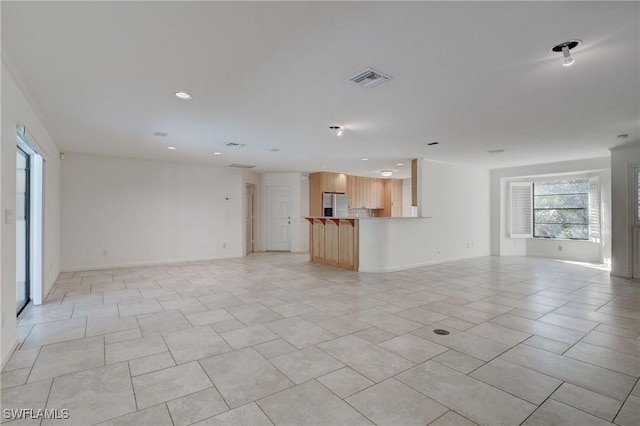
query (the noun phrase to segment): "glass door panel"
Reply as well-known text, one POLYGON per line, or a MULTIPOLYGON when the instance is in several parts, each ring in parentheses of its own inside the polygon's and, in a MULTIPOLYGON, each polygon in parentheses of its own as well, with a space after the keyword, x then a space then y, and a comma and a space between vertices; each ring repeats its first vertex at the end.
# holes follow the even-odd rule
POLYGON ((15 213, 16 233, 16 312, 19 314, 29 301, 29 221, 30 179, 29 156, 19 148, 17 149, 16 186, 16 209, 15 213))

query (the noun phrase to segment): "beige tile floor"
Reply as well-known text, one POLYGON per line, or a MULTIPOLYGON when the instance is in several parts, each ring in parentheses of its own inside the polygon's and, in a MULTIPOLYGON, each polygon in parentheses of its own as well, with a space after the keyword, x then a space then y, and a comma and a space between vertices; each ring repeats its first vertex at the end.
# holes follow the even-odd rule
POLYGON ((420 425, 551 425, 640 424, 640 282, 614 278, 598 267, 534 258, 481 258, 383 274, 365 274, 309 263, 305 254, 254 254, 242 259, 63 273, 44 305, 29 308, 18 322, 21 343, 1 374, 1 408, 69 409, 69 421, 9 421, 15 424, 212 425, 349 425, 353 424, 420 425), (451 332, 444 337, 433 332, 437 327, 451 332))

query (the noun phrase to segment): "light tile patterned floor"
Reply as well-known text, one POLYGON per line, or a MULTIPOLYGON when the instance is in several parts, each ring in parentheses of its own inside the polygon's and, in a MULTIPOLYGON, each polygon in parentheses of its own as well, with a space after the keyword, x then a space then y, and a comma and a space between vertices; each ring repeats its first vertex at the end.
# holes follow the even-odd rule
POLYGON ((310 263, 304 254, 262 253, 240 259, 79 272, 62 274, 44 306, 30 307, 19 320, 20 345, 2 372, 1 408, 69 409, 69 421, 14 422, 20 424, 207 425, 295 424, 332 425, 370 424, 497 425, 602 424, 639 425, 640 413, 640 282, 614 278, 596 267, 536 258, 488 257, 383 274, 363 274, 310 263), (451 331, 446 337, 432 333, 437 327, 451 331))

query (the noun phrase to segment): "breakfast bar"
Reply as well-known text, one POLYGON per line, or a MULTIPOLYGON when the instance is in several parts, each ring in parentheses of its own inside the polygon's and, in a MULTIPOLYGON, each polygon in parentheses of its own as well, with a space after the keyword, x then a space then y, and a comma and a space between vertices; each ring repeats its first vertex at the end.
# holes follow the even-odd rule
POLYGON ((427 236, 435 234, 429 217, 382 217, 370 218, 324 217, 305 217, 309 224, 309 253, 311 261, 363 272, 391 272, 436 263, 439 256, 438 249, 427 236))

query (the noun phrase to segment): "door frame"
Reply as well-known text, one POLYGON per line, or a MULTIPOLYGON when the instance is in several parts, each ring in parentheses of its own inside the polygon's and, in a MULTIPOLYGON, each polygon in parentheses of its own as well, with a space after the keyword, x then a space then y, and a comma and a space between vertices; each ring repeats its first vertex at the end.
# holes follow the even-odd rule
MULTIPOLYGON (((16 256, 25 256, 25 301, 19 308, 16 304, 16 316, 19 316, 22 311, 28 306, 31 299, 31 257, 31 238, 32 234, 31 227, 31 203, 32 192, 31 183, 31 155, 19 146, 16 146, 16 154, 24 157, 26 162, 25 173, 25 233, 24 237, 25 241, 24 253, 18 253, 16 249, 16 256)), ((15 221, 17 235, 17 222, 18 218, 16 214, 15 221)), ((16 270, 16 279, 18 272, 16 270)), ((17 172, 17 163, 16 170, 17 172)))
POLYGON ((250 183, 246 183, 245 186, 245 234, 245 255, 255 252, 256 244, 255 245, 256 237, 256 211, 257 185, 250 183), (247 191, 251 191, 251 205, 249 206, 247 200, 247 191), (250 212, 251 216, 250 229, 247 225, 247 217, 250 212), (251 250, 248 250, 249 244, 249 237, 251 238, 250 247, 251 250))
POLYGON ((632 184, 630 189, 631 193, 629 198, 630 202, 630 212, 632 216, 631 225, 631 259, 631 274, 632 278, 640 278, 640 219, 638 210, 638 206, 640 202, 640 195, 637 187, 640 185, 640 164, 636 164, 630 166, 630 173, 632 184))

